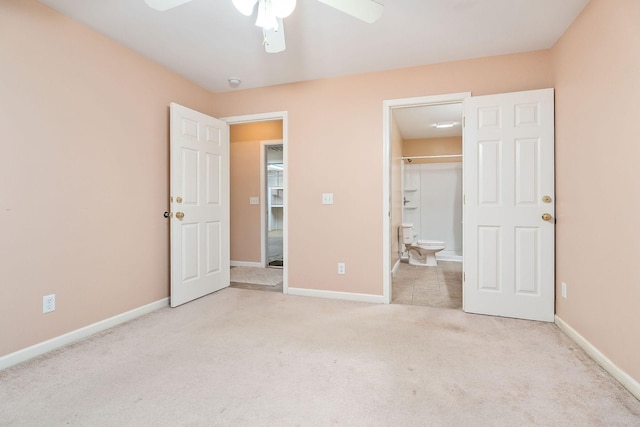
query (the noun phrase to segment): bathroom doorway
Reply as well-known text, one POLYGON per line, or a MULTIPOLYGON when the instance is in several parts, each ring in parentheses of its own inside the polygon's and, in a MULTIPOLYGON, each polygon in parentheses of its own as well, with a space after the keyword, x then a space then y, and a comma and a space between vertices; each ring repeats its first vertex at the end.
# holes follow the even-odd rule
POLYGON ((384 278, 384 297, 387 302, 439 307, 462 308, 462 104, 468 93, 384 101, 385 146, 386 188, 385 224, 387 239, 384 246, 387 271, 384 278), (445 249, 436 254, 438 267, 425 267, 408 264, 408 253, 401 239, 400 226, 409 222, 414 225, 415 240, 445 242, 445 249))
POLYGON ((436 253, 436 259, 441 260, 462 261, 462 102, 393 109, 393 117, 401 136, 402 194, 403 198, 402 223, 409 223, 413 225, 417 240, 437 241, 444 243, 444 249, 436 253))
MULTIPOLYGON (((554 272, 554 100, 554 89, 544 89, 470 97, 470 93, 383 101, 383 176, 384 180, 383 197, 383 249, 384 269, 383 284, 385 302, 390 303, 392 299, 392 273, 400 263, 400 255, 392 250, 402 216, 402 135, 394 117, 394 109, 463 102, 463 214, 464 252, 462 305, 465 312, 553 322, 554 318, 555 281, 554 272)), ((403 243, 409 245, 410 253, 432 253, 438 245, 414 243, 413 234, 406 234, 403 243)), ((415 266, 419 257, 413 256, 415 266)))
POLYGON ((416 244, 428 242, 439 245, 436 253, 437 265, 428 267, 413 265, 416 252, 410 252, 402 241, 398 241, 398 255, 400 262, 394 270, 391 303, 461 309, 462 305, 462 102, 454 102, 393 109, 393 119, 400 137, 394 142, 401 145, 400 150, 401 155, 402 225, 409 224, 416 244))

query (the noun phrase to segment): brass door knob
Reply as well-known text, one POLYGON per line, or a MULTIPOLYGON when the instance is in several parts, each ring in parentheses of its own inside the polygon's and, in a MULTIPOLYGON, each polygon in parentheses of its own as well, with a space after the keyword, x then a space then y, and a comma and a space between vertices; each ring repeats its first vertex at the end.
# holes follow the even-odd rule
MULTIPOLYGON (((542 219, 545 221, 551 221, 552 217, 553 218, 551 214, 547 213, 543 213, 545 214, 542 214, 542 219)), ((177 217, 177 214, 176 215, 177 217)))
POLYGON ((181 220, 182 219, 184 218, 184 213, 182 212, 176 212, 175 215, 176 218, 181 220))

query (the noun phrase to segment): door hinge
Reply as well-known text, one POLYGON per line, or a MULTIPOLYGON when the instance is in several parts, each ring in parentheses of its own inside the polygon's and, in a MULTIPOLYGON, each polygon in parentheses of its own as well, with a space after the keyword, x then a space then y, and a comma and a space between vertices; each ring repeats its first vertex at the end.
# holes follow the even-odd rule
POLYGON ((463 281, 466 281, 466 274, 467 273, 463 272, 463 281))
POLYGON ((463 194, 463 204, 466 204, 466 195, 463 194))
POLYGON ((463 127, 467 126, 466 125, 466 116, 463 116, 463 120, 462 118, 463 123, 463 127))

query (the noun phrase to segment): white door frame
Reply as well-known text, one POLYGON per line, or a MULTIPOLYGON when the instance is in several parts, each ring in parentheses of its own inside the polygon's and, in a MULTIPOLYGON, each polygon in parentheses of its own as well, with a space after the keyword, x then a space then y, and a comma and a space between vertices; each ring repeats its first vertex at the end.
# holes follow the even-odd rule
POLYGON ((407 107, 413 107, 449 103, 462 102, 467 98, 471 96, 471 92, 457 93, 409 98, 387 100, 383 101, 383 166, 383 207, 382 211, 383 219, 383 228, 382 232, 383 240, 383 301, 388 305, 391 301, 391 238, 394 234, 391 228, 391 155, 390 151, 391 147, 391 127, 392 111, 394 108, 407 107))
MULTIPOLYGON (((288 188, 288 111, 279 111, 277 112, 272 112, 235 116, 223 117, 219 119, 230 125, 265 121, 282 120, 282 135, 283 155, 284 171, 283 175, 284 187, 288 188)), ((283 258, 288 261, 288 191, 284 191, 283 233, 283 258)), ((261 218, 261 261, 264 265, 266 256, 265 251, 265 235, 264 231, 265 225, 265 218, 264 213, 266 208, 263 206, 266 202, 265 197, 264 188, 261 188, 261 198, 260 202, 261 218)), ((283 293, 288 294, 288 262, 285 262, 283 269, 283 293)))

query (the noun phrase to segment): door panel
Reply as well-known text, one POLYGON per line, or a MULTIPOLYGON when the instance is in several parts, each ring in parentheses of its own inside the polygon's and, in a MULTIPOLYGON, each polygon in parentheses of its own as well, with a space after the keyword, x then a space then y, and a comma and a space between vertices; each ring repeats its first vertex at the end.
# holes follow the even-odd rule
POLYGON ((539 163, 538 155, 539 147, 539 139, 522 139, 514 141, 516 145, 515 162, 515 173, 516 205, 520 206, 529 205, 535 205, 537 200, 539 199, 538 186, 539 179, 537 166, 539 163))
POLYGON ((221 168, 222 160, 220 155, 208 153, 207 156, 207 177, 206 184, 207 204, 212 205, 221 205, 221 194, 220 181, 215 179, 221 172, 221 168))
POLYGON ((197 206, 198 202, 198 187, 199 165, 199 154, 196 150, 185 148, 181 148, 182 160, 182 169, 181 189, 182 205, 188 205, 197 206))
POLYGON ((500 204, 500 167, 500 141, 484 141, 479 143, 479 170, 478 179, 479 203, 486 206, 491 205, 496 206, 500 204))
POLYGON ((538 251, 539 230, 534 228, 520 227, 516 227, 515 232, 515 290, 516 294, 526 294, 535 295, 539 294, 539 276, 537 272, 539 269, 539 261, 540 257, 538 251))
POLYGON ((499 291, 500 287, 499 260, 500 262, 500 227, 494 227, 480 226, 478 229, 478 246, 479 252, 483 254, 483 258, 484 262, 479 265, 479 279, 478 286, 480 290, 491 291, 489 290, 499 291))
POLYGON ((222 234, 221 230, 222 226, 221 222, 218 221, 214 222, 207 222, 207 273, 212 274, 220 271, 222 263, 222 234))
POLYGON ((553 89, 539 90, 468 98, 464 104, 465 117, 464 140, 464 265, 463 308, 468 312, 546 321, 554 321, 554 222, 542 220, 542 213, 554 214, 554 122, 553 89), (545 202, 543 196, 548 196, 551 201, 545 202))
POLYGON ((171 306, 174 307, 228 286, 230 273, 229 248, 229 129, 226 123, 179 105, 171 103, 171 135, 170 184, 172 217, 171 222, 171 306))
POLYGON ((199 270, 198 266, 199 256, 199 224, 196 223, 186 224, 184 222, 180 225, 182 236, 181 256, 182 260, 182 282, 184 283, 199 278, 199 270))

